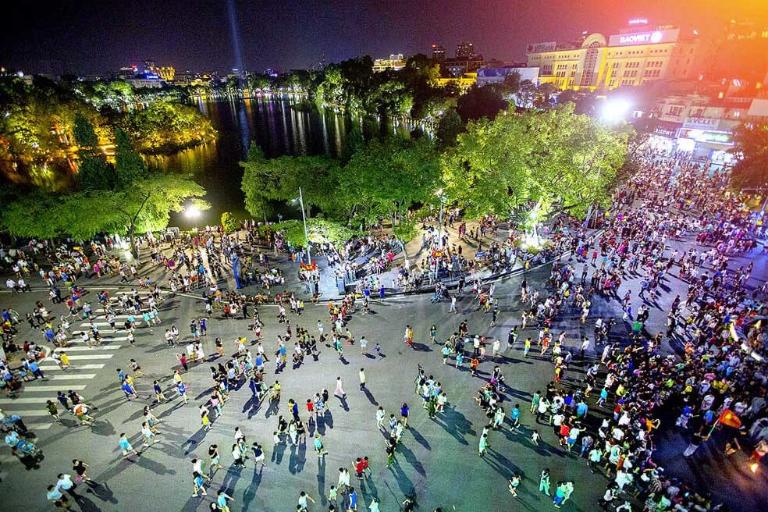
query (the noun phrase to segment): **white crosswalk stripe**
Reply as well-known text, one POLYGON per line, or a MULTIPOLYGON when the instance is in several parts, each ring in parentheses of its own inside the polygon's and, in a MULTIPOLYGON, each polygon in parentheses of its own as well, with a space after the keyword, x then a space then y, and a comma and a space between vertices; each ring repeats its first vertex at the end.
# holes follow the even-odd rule
POLYGON ((41 409, 17 410, 13 410, 11 414, 21 416, 25 421, 27 417, 46 417, 50 416, 49 412, 45 408, 41 409))
POLYGON ((88 370, 92 370, 104 368, 105 364, 94 364, 74 365, 70 365, 70 367, 65 370, 56 364, 50 365, 46 365, 40 364, 39 366, 44 372, 53 371, 71 371, 88 370))
MULTIPOLYGON (((45 404, 49 400, 54 400, 56 397, 21 397, 16 399, 8 398, 0 398, 0 404, 45 404)), ((9 410, 7 410, 6 414, 13 412, 9 410)))
MULTIPOLYGON (((102 336, 100 340, 108 342, 120 341, 124 341, 130 338, 127 336, 102 336)), ((74 338, 75 339, 68 340, 67 343, 75 344, 79 344, 86 343, 82 339, 74 338)))
POLYGON ((77 354, 75 355, 69 355, 69 359, 73 361, 78 360, 103 359, 111 359, 115 354, 93 354, 83 355, 77 354))
POLYGON ((70 352, 83 351, 106 350, 116 350, 122 347, 119 345, 100 345, 96 346, 81 346, 59 347, 55 349, 56 354, 63 351, 68 353, 70 352))
POLYGON ((50 377, 49 376, 49 380, 59 381, 62 380, 89 380, 95 378, 97 374, 58 374, 50 377))
MULTIPOLYGON (((32 383, 27 383, 23 388, 23 393, 36 392, 56 392, 62 390, 60 386, 39 385, 35 385, 32 383)), ((80 391, 85 389, 87 385, 75 385, 73 386, 68 386, 67 389, 68 390, 80 391)))

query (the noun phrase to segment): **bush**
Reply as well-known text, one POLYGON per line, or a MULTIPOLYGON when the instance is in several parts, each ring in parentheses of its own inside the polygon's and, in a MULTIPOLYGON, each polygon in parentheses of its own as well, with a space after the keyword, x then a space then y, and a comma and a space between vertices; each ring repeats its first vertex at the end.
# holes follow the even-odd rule
POLYGON ((234 232, 238 230, 240 226, 240 224, 233 214, 232 212, 224 212, 221 216, 221 224, 224 230, 227 234, 234 232))

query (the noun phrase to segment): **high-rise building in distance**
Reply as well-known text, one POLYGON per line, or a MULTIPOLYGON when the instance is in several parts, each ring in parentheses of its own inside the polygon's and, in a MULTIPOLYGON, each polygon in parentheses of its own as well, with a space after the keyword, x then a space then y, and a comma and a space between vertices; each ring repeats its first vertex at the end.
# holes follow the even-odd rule
POLYGON ((472 42, 462 41, 456 46, 456 50, 455 57, 458 59, 470 59, 474 54, 474 48, 472 42))
POLYGON ((443 62, 446 58, 446 49, 442 45, 436 44, 432 44, 431 51, 432 49, 432 59, 437 62, 443 62))

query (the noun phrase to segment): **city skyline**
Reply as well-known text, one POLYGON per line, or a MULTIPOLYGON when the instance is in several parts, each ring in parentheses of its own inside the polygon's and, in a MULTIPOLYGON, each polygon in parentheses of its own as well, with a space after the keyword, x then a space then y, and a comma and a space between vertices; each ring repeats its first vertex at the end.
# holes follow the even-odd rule
MULTIPOLYGON (((432 43, 442 44, 453 57, 457 42, 472 41, 475 51, 487 57, 510 61, 523 61, 528 43, 552 40, 562 41, 576 38, 583 31, 613 33, 633 17, 646 17, 651 24, 674 24, 695 27, 704 32, 716 30, 731 18, 747 17, 758 22, 768 19, 768 4, 754 0, 744 0, 735 7, 711 0, 681 0, 672 5, 662 0, 624 2, 620 9, 607 0, 588 0, 574 3, 566 0, 443 1, 440 5, 421 5, 417 2, 324 2, 316 1, 258 2, 236 1, 238 25, 245 68, 249 70, 308 68, 322 61, 333 62, 360 55, 380 57, 395 53, 430 53, 432 43)), ((104 73, 151 58, 160 65, 173 66, 179 71, 227 71, 236 66, 225 2, 171 0, 162 4, 149 2, 120 3, 112 1, 65 4, 44 2, 32 6, 14 5, 8 8, 8 29, 0 37, 0 65, 33 73, 104 73)))

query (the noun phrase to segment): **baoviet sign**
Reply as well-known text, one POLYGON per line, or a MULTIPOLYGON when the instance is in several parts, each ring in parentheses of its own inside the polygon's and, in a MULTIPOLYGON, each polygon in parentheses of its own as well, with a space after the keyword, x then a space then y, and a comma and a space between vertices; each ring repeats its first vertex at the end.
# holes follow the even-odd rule
POLYGON ((679 33, 679 29, 667 29, 661 30, 637 32, 617 34, 609 37, 609 46, 623 46, 634 45, 653 44, 673 42, 677 41, 679 33))

